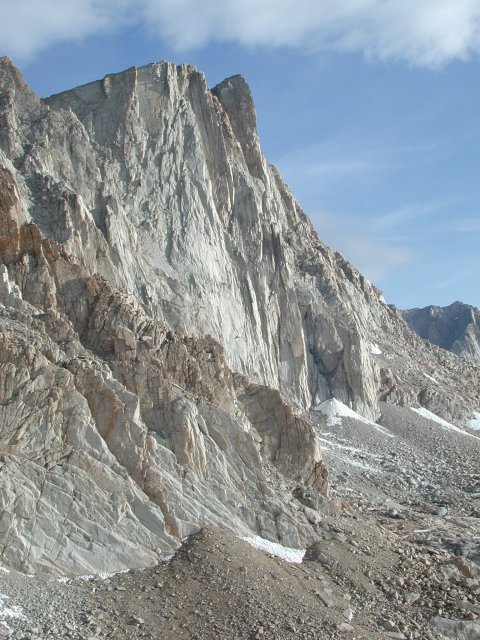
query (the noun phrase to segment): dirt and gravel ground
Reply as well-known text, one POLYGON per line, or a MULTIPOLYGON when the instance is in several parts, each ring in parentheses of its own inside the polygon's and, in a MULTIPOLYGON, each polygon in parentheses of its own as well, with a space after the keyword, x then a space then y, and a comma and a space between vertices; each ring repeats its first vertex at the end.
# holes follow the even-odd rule
POLYGON ((207 528, 187 540, 172 560, 149 569, 87 580, 78 578, 63 581, 32 578, 12 572, 0 571, 0 635, 17 640, 63 638, 82 640, 114 639, 199 640, 375 639, 380 638, 434 640, 445 638, 468 640, 480 638, 480 512, 480 440, 450 431, 407 410, 384 406, 381 422, 393 438, 363 423, 344 418, 340 425, 328 426, 322 416, 314 415, 331 473, 334 510, 325 510, 317 527, 319 541, 308 550, 301 565, 287 563, 250 546, 227 531, 207 528))

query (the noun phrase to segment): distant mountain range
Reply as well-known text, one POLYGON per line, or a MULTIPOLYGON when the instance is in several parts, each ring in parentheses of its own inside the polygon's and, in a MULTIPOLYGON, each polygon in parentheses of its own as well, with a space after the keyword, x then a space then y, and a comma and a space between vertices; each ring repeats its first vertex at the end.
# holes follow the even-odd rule
POLYGON ((478 308, 457 301, 446 307, 430 306, 406 310, 395 309, 398 313, 418 335, 441 347, 454 353, 473 364, 480 365, 480 312, 478 308))

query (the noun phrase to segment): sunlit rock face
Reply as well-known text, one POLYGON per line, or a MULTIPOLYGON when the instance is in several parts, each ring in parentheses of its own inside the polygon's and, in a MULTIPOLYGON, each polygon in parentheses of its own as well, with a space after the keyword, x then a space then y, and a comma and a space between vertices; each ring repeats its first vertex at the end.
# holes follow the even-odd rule
POLYGON ((339 255, 323 244, 276 171, 260 152, 253 101, 244 79, 235 75, 210 91, 202 74, 191 67, 160 63, 126 71, 44 100, 37 98, 8 59, 0 59, 0 471, 0 554, 3 562, 30 571, 88 573, 149 564, 176 547, 180 539, 206 523, 221 524, 241 533, 252 533, 296 547, 315 540, 314 518, 295 497, 309 491, 327 496, 329 483, 314 429, 302 412, 333 396, 367 418, 378 418, 378 399, 396 403, 419 403, 452 420, 463 420, 478 403, 478 370, 422 341, 384 303, 380 292, 339 255), (435 369, 435 383, 424 377, 435 369))
POLYGON ((296 405, 305 408, 334 394, 367 414, 376 414, 378 375, 365 343, 369 309, 379 294, 358 273, 345 274, 338 266, 339 257, 322 244, 274 168, 268 165, 259 148, 253 101, 245 81, 238 75, 209 90, 203 75, 191 67, 161 63, 117 74, 40 102, 16 77, 13 105, 14 133, 8 146, 10 158, 21 170, 24 186, 33 201, 28 208, 29 217, 45 236, 59 243, 91 273, 99 273, 144 304, 152 315, 192 335, 211 335, 222 344, 231 367, 256 381, 279 389, 296 405), (357 376, 351 369, 361 367, 369 375, 357 376))

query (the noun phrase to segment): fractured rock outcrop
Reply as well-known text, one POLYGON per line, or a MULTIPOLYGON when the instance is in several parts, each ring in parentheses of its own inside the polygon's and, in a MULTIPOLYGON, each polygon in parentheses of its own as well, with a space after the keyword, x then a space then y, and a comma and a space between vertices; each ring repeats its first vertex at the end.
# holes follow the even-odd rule
MULTIPOLYGON (((155 563, 159 556, 175 548, 180 539, 205 523, 227 524, 237 532, 254 532, 295 545, 316 535, 291 493, 299 485, 327 493, 326 473, 311 425, 293 412, 278 391, 256 386, 257 401, 268 406, 269 415, 255 416, 244 398, 252 387, 246 378, 230 371, 220 345, 211 337, 196 339, 174 331, 148 316, 133 296, 121 293, 99 275, 89 276, 84 267, 52 240, 45 239, 33 223, 21 223, 19 202, 14 197, 1 213, 12 218, 8 267, 2 264, 0 296, 0 473, 0 555, 2 562, 30 571, 89 573, 155 563), (295 442, 291 449, 279 443, 290 431, 295 442)), ((19 193, 12 176, 6 171, 12 193, 19 193)))

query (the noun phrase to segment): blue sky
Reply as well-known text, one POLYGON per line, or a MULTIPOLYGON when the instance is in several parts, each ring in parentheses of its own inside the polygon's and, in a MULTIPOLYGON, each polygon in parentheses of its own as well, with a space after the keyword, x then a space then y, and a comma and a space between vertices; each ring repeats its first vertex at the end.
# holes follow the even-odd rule
POLYGON ((285 180, 316 227, 320 237, 341 252, 383 290, 387 300, 403 308, 433 304, 447 305, 457 299, 480 307, 480 150, 480 0, 220 0, 16 0, 0 0, 0 53, 12 57, 36 92, 45 96, 132 66, 165 59, 193 64, 205 73, 210 85, 239 72, 248 80, 256 103, 261 144, 268 160, 278 166, 285 180))

